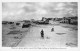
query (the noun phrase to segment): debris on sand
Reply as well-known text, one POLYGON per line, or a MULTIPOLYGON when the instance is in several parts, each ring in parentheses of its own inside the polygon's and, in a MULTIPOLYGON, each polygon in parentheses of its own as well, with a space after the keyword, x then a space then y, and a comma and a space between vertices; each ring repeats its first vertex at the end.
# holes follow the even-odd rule
POLYGON ((8 28, 11 29, 16 29, 16 27, 10 27, 12 28, 8 28))
POLYGON ((15 36, 14 39, 21 39, 23 37, 15 36))
POLYGON ((67 33, 57 33, 55 34, 62 35, 67 33))
POLYGON ((77 28, 71 28, 68 30, 73 31, 77 31, 79 29, 77 28))
POLYGON ((76 47, 77 45, 78 44, 70 43, 66 43, 66 46, 69 47, 69 46, 72 47, 76 47))
POLYGON ((45 37, 48 39, 50 39, 50 37, 45 37))
POLYGON ((11 31, 7 34, 18 34, 23 32, 19 30, 13 30, 15 31, 11 31))

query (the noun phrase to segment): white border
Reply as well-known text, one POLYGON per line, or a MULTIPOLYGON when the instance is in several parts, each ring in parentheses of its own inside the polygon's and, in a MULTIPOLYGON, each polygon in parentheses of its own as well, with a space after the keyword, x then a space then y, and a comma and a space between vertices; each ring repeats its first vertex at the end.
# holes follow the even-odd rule
POLYGON ((1 1, 0 4, 0 34, 1 32, 0 37, 0 41, 1 39, 0 43, 1 47, 0 45, 0 51, 19 51, 17 50, 22 51, 27 51, 25 50, 30 51, 35 51, 35 50, 39 51, 43 50, 44 51, 49 51, 47 50, 54 51, 80 51, 80 45, 79 47, 80 43, 80 40, 79 42, 80 37, 80 33, 79 30, 80 26, 79 25, 80 25, 79 21, 80 23, 80 19, 79 16, 80 18, 79 12, 80 14, 80 9, 79 4, 80 6, 80 1, 78 0, 0 0, 1 1), (78 44, 78 48, 74 48, 62 49, 13 49, 6 47, 2 47, 2 2, 78 2, 78 44))

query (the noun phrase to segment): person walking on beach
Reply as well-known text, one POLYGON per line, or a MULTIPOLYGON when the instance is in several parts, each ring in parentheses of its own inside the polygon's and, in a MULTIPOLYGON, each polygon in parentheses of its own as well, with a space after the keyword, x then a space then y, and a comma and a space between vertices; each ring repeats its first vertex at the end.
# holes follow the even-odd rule
POLYGON ((44 38, 44 32, 42 28, 41 33, 41 37, 44 38))
POLYGON ((53 29, 52 27, 51 32, 54 31, 54 27, 53 29))

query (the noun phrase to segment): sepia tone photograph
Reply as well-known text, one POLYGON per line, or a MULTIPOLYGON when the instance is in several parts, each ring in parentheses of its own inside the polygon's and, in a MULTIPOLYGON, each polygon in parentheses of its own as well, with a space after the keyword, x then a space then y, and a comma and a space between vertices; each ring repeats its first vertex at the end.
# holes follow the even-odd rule
POLYGON ((70 47, 78 47, 78 3, 76 2, 2 2, 2 47, 19 47, 34 48, 58 48, 67 47, 65 48, 70 47))

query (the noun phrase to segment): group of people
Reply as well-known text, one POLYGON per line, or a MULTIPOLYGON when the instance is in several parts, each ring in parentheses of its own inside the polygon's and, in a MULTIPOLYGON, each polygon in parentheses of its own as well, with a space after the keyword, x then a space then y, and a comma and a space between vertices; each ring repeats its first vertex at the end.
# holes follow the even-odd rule
MULTIPOLYGON (((40 33, 41 33, 41 38, 44 38, 44 33, 43 28, 40 33)), ((51 31, 52 33, 54 30, 54 28, 52 28, 51 31)))

